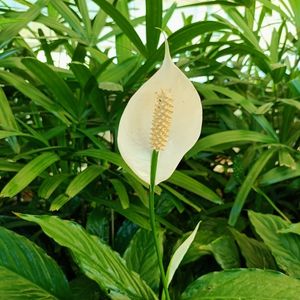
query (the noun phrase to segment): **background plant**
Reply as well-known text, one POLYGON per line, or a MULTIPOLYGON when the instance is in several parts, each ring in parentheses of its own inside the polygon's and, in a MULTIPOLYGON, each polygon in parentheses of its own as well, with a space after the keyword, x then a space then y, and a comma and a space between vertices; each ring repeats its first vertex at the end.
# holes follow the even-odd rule
POLYGON ((271 282, 275 298, 278 281, 289 287, 289 299, 297 299, 299 284, 297 280, 299 267, 299 248, 298 223, 298 206, 300 165, 299 150, 299 4, 295 0, 272 2, 267 0, 247 1, 200 1, 190 6, 199 11, 203 5, 218 8, 199 22, 188 15, 183 15, 184 27, 173 32, 168 26, 172 14, 182 9, 178 4, 163 8, 162 1, 146 1, 145 16, 132 18, 132 1, 93 1, 98 8, 95 16, 90 16, 86 1, 39 0, 32 3, 23 0, 24 11, 15 10, 5 1, 1 1, 0 36, 0 126, 1 246, 1 296, 10 299, 18 299, 26 288, 32 300, 46 297, 71 299, 88 295, 91 299, 116 298, 122 295, 132 299, 155 299, 160 287, 154 249, 150 239, 146 188, 125 165, 118 153, 116 139, 118 121, 127 101, 143 82, 153 74, 162 59, 163 49, 159 42, 159 32, 155 27, 163 28, 169 35, 170 50, 178 65, 193 81, 201 96, 205 112, 202 137, 187 155, 171 178, 157 188, 157 217, 163 229, 160 235, 166 266, 177 247, 198 221, 202 221, 194 242, 177 272, 170 287, 173 299, 200 299, 207 294, 212 297, 248 297, 250 291, 256 299, 263 298, 264 292, 256 282, 264 280, 271 282), (58 49, 70 59, 70 65, 62 69, 54 60, 58 49), (247 285, 242 296, 234 294, 243 283, 237 281, 242 275, 247 285), (136 30, 142 26, 146 31, 146 42, 142 41, 136 30), (109 38, 116 56, 102 45, 109 38), (269 269, 283 272, 289 276, 267 271, 252 270, 252 268, 269 269), (24 37, 24 30, 30 32, 34 47, 24 37), (227 278, 232 278, 232 286, 225 287, 227 278), (146 259, 139 261, 141 248, 146 259), (41 230, 24 219, 41 225, 41 230), (23 213, 18 219, 12 211, 23 213), (42 279, 38 274, 50 274, 42 279))

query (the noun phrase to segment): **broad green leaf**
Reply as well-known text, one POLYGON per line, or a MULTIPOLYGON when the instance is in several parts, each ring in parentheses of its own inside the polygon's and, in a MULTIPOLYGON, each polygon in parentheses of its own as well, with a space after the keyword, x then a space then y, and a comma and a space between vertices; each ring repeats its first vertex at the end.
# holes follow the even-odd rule
POLYGON ((300 223, 296 223, 292 224, 289 224, 287 228, 279 230, 280 233, 294 233, 300 235, 300 223))
POLYGON ((96 178, 106 170, 102 167, 94 165, 88 166, 85 170, 80 173, 71 181, 66 190, 64 194, 57 197, 52 203, 50 209, 52 211, 58 210, 67 202, 72 198, 74 197, 96 178))
POLYGON ((167 285, 169 286, 175 273, 184 257, 192 243, 197 233, 200 223, 201 222, 199 222, 193 231, 188 237, 176 250, 172 256, 169 264, 167 269, 166 276, 167 285))
POLYGON ((71 281, 70 284, 71 289, 72 293, 72 300, 100 300, 102 295, 101 291, 99 287, 96 282, 84 276, 80 276, 71 281))
POLYGON ((188 158, 202 151, 209 150, 216 146, 224 145, 224 149, 233 147, 241 144, 248 143, 258 142, 259 143, 277 143, 272 137, 262 134, 258 132, 245 130, 228 130, 228 131, 216 133, 205 137, 200 139, 193 147, 186 156, 188 158))
POLYGON ((71 252, 76 262, 84 274, 98 283, 102 290, 106 292, 109 297, 113 299, 137 299, 144 300, 157 299, 154 293, 136 273, 132 272, 126 267, 125 262, 121 257, 108 246, 95 236, 88 234, 80 225, 70 221, 62 220, 57 217, 47 216, 39 216, 20 214, 20 217, 28 221, 34 222, 40 225, 45 233, 56 241, 60 245, 68 248, 71 252))
POLYGON ((295 169, 292 169, 288 167, 283 166, 274 168, 262 175, 259 180, 259 184, 263 186, 271 185, 282 181, 298 177, 300 176, 300 164, 299 162, 295 164, 295 169))
POLYGON ((130 204, 129 199, 125 185, 120 180, 116 179, 110 179, 110 181, 112 184, 117 194, 123 209, 128 209, 130 204))
POLYGON ((58 74, 45 64, 35 59, 31 58, 23 58, 22 63, 33 73, 34 73, 36 77, 44 83, 48 90, 52 93, 55 98, 57 103, 61 104, 69 114, 76 118, 79 113, 77 109, 78 105, 78 101, 69 87, 66 83, 58 74))
POLYGON ((175 171, 172 176, 168 179, 168 182, 176 185, 182 188, 198 195, 214 203, 218 204, 222 204, 223 202, 221 198, 214 192, 211 190, 206 186, 189 176, 184 174, 184 173, 177 171, 175 171))
POLYGON ((20 30, 24 28, 30 22, 35 20, 40 13, 42 8, 48 5, 49 0, 38 0, 29 10, 19 15, 18 19, 13 23, 1 30, 0 35, 0 46, 2 46, 7 43, 14 37, 18 34, 20 30))
MULTIPOLYGON (((234 245, 234 241, 230 234, 229 230, 227 228, 227 223, 225 219, 217 218, 211 218, 209 219, 204 219, 188 251, 183 259, 182 264, 185 264, 193 262, 205 255, 213 255, 218 263, 222 268, 235 267, 239 266, 239 259, 236 246, 234 245)), ((182 240, 186 238, 187 234, 185 234, 177 243, 181 243, 182 240)))
POLYGON ((272 255, 266 245, 259 241, 248 237, 244 234, 237 231, 238 230, 230 229, 240 249, 242 254, 245 259, 247 267, 249 268, 272 269, 276 270, 277 268, 276 264, 272 255))
POLYGON ((281 233, 279 232, 288 228, 289 228, 290 223, 284 220, 279 217, 274 215, 257 213, 249 210, 249 216, 250 220, 256 231, 271 251, 279 267, 283 270, 288 274, 294 277, 300 277, 300 236, 296 235, 292 233, 281 233))
POLYGON ((109 211, 103 207, 101 206, 102 207, 97 207, 93 209, 91 213, 88 214, 87 219, 86 225, 86 229, 89 233, 97 236, 103 241, 107 243, 109 243, 110 237, 110 220, 109 211))
POLYGON ((262 171, 265 166, 274 154, 274 150, 270 149, 261 153, 259 157, 253 165, 249 171, 240 188, 236 197, 234 201, 234 203, 230 212, 229 220, 228 221, 229 225, 234 226, 236 223, 243 208, 245 202, 251 190, 253 185, 262 171))
POLYGON ((156 49, 159 41, 160 31, 162 27, 162 13, 163 5, 162 0, 146 0, 146 32, 147 48, 150 55, 155 52, 156 49))
MULTIPOLYGON (((154 291, 158 291, 160 282, 160 274, 153 236, 152 232, 144 229, 139 229, 133 237, 130 242, 130 243, 123 256, 129 269, 139 274, 145 281, 154 291)), ((163 240, 164 234, 161 229, 158 233, 158 239, 160 247, 160 252, 163 253, 163 240)))
POLYGON ((36 157, 28 163, 8 182, 3 189, 0 194, 0 198, 3 197, 13 197, 21 191, 26 187, 37 177, 45 170, 54 163, 60 159, 55 153, 47 152, 41 154, 37 157, 36 157))
POLYGON ((238 250, 232 237, 228 235, 224 235, 220 237, 211 242, 208 246, 208 248, 211 252, 218 263, 222 268, 223 269, 229 269, 236 268, 240 266, 240 260, 238 250))
POLYGON ((147 57, 147 51, 141 40, 139 36, 134 29, 127 19, 116 9, 108 1, 104 0, 92 0, 97 4, 109 15, 132 42, 141 54, 145 57, 147 57))
POLYGON ((28 299, 35 300, 56 300, 60 299, 56 297, 49 292, 38 286, 30 281, 10 270, 0 266, 0 279, 1 277, 0 286, 0 299, 4 299, 23 300, 25 295, 28 299))
POLYGON ((0 256, 0 299, 24 299, 24 295, 29 299, 70 299, 70 292, 68 283, 66 278, 61 270, 54 260, 47 255, 43 250, 26 238, 4 228, 0 227, 0 256))
POLYGON ((201 277, 188 286, 182 295, 181 300, 217 300, 215 299, 230 300, 238 299, 245 300, 264 300, 268 299, 277 300, 297 300, 300 292, 300 281, 278 272, 256 269, 236 269, 219 272, 214 272, 201 277))

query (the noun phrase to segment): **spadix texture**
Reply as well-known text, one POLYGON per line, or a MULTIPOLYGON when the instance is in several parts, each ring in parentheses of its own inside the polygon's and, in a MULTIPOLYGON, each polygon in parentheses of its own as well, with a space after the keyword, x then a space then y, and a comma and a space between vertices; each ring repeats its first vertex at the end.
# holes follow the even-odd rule
POLYGON ((131 98, 124 111, 120 121, 118 135, 118 146, 122 157, 135 174, 147 183, 150 183, 150 177, 151 157, 153 150, 159 151, 156 179, 155 183, 157 184, 169 178, 172 174, 186 152, 193 146, 200 136, 202 121, 202 108, 200 98, 196 90, 190 81, 172 61, 170 55, 167 41, 165 44, 165 55, 163 63, 160 69, 145 83, 141 87, 131 98))

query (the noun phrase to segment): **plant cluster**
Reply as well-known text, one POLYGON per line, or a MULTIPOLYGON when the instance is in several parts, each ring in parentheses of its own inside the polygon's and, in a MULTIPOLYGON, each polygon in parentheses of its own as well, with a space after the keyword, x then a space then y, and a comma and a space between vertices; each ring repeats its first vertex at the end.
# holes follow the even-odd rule
POLYGON ((257 0, 199 1, 186 5, 175 3, 166 8, 163 0, 145 0, 145 15, 133 18, 132 4, 142 2, 135 0, 92 0, 98 10, 92 16, 86 0, 55 0, 19 1, 25 8, 21 10, 12 8, 8 1, 2 0, 0 4, 0 280, 0 299, 7 299, 164 299, 159 265, 149 219, 148 186, 127 165, 119 153, 117 141, 119 121, 129 99, 158 69, 163 59, 164 45, 160 43, 160 28, 167 33, 171 56, 179 67, 190 79, 202 99, 203 121, 201 137, 185 156, 171 177, 154 188, 157 239, 167 276, 171 299, 193 300, 206 299, 298 299, 300 291, 300 225, 299 221, 300 173, 300 76, 299 72, 300 50, 300 4, 298 0, 257 0), (169 26, 173 15, 188 7, 197 11, 207 7, 217 8, 214 13, 207 13, 201 21, 195 21, 193 16, 182 14, 184 26, 175 32, 169 26), (71 62, 65 67, 58 65, 56 57, 58 52, 69 58, 71 62), (138 34, 141 27, 145 30, 145 43, 138 34), (111 41, 112 49, 103 46, 105 41, 111 41))

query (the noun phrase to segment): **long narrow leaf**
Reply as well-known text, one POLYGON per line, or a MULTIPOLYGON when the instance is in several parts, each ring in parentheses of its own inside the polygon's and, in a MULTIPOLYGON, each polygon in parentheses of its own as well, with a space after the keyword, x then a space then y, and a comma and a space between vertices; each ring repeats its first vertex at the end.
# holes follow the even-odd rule
POLYGON ((223 202, 221 198, 214 192, 206 186, 198 181, 189 176, 184 174, 184 173, 177 171, 175 171, 172 176, 168 179, 168 183, 169 182, 189 191, 198 195, 208 200, 217 204, 222 204, 223 202))
POLYGON ((20 30, 24 28, 28 23, 36 19, 38 15, 39 15, 42 8, 46 6, 49 1, 50 0, 38 0, 29 10, 21 14, 17 20, 12 24, 1 30, 0 35, 0 46, 1 48, 7 43, 14 37, 18 34, 20 30))
POLYGON ((131 25, 123 15, 108 2, 105 0, 92 0, 96 3, 111 17, 132 42, 139 51, 144 57, 147 57, 147 51, 139 36, 131 25))
POLYGON ((218 133, 201 138, 189 152, 186 156, 188 158, 202 151, 211 149, 216 146, 225 145, 226 148, 229 148, 238 144, 243 143, 251 143, 256 142, 268 144, 269 143, 276 143, 276 140, 269 136, 262 134, 258 132, 245 130, 230 130, 218 133))
POLYGON ((49 152, 45 152, 32 160, 27 164, 7 183, 3 189, 0 194, 0 198, 3 197, 13 197, 21 191, 27 186, 46 169, 55 162, 59 160, 59 157, 54 153, 49 152))
POLYGON ((236 197, 232 208, 230 214, 229 219, 228 221, 229 225, 234 226, 236 224, 247 197, 254 183, 261 172, 274 153, 274 149, 269 149, 271 150, 264 151, 259 157, 253 165, 244 181, 236 197))
POLYGON ((70 114, 74 117, 78 116, 78 111, 77 109, 78 105, 77 100, 69 87, 62 78, 48 66, 45 64, 35 59, 31 58, 23 58, 22 62, 28 69, 36 75, 38 79, 42 81, 46 86, 49 91, 53 94, 56 99, 57 103, 60 103, 66 110, 70 114))
POLYGON ((162 0, 146 0, 146 32, 147 48, 150 55, 155 52, 156 49, 158 44, 160 33, 159 29, 162 27, 162 0))

